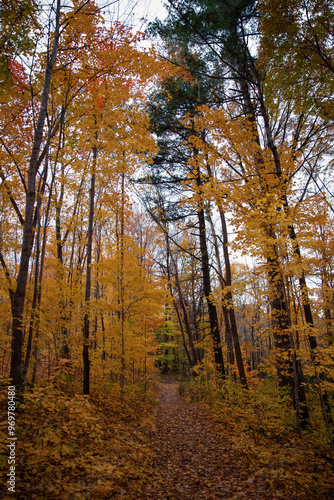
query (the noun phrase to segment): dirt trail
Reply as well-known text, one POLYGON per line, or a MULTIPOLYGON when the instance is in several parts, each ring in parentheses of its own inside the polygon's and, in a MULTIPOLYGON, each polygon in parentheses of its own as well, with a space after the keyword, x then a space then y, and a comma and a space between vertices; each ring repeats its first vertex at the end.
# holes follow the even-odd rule
POLYGON ((263 478, 258 483, 244 457, 241 457, 223 437, 216 426, 208 418, 202 407, 198 403, 187 404, 179 397, 177 383, 161 383, 160 403, 158 407, 156 419, 157 431, 152 440, 152 446, 155 452, 154 465, 154 476, 152 484, 147 492, 147 498, 157 500, 209 499, 248 500, 257 500, 288 499, 283 493, 273 491, 270 487, 270 481, 263 478))

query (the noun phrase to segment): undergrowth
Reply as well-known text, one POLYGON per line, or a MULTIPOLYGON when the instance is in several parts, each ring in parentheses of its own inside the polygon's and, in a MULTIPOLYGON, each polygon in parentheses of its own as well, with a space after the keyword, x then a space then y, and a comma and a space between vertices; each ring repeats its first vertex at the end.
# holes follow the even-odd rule
POLYGON ((190 402, 199 401, 208 407, 211 416, 219 425, 221 431, 233 444, 236 449, 247 457, 253 476, 269 478, 273 493, 283 491, 292 499, 305 500, 334 498, 334 478, 333 457, 330 451, 320 409, 315 394, 309 393, 309 403, 311 418, 310 427, 299 436, 296 432, 295 415, 287 394, 281 393, 274 381, 268 379, 264 383, 253 386, 247 391, 229 379, 219 388, 214 382, 199 377, 180 384, 179 389, 184 399, 190 402))
MULTIPOLYGON (((51 499, 74 500, 114 498, 130 499, 143 498, 146 485, 151 475, 151 453, 149 447, 149 436, 154 429, 153 416, 154 396, 137 386, 131 385, 126 386, 122 404, 118 385, 104 385, 104 387, 93 387, 92 396, 70 395, 50 385, 38 387, 25 394, 24 401, 17 416, 16 427, 17 444, 16 451, 16 493, 14 497, 20 499, 51 499)), ((7 469, 6 448, 1 447, 2 461, 1 483, 5 486, 7 469)), ((1 401, 1 410, 6 410, 4 397, 1 401)), ((5 437, 5 428, 1 428, 1 438, 5 437)), ((4 498, 13 498, 13 494, 7 494, 4 498)))

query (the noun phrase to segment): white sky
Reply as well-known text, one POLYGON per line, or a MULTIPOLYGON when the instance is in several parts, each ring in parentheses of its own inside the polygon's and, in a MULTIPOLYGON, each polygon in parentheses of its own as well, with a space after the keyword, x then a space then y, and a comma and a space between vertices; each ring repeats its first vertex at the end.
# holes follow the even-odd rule
MULTIPOLYGON (((163 5, 166 2, 163 0, 115 0, 108 8, 103 10, 110 15, 105 16, 113 20, 117 19, 125 25, 132 26, 137 31, 144 31, 148 22, 153 21, 156 17, 163 19, 167 13, 163 5)), ((105 0, 101 3, 107 4, 105 0)))

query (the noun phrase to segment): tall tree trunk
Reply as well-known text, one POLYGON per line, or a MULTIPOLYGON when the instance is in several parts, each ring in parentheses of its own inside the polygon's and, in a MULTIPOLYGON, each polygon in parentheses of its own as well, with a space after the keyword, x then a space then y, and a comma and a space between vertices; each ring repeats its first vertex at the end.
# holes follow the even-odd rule
POLYGON ((121 330, 121 376, 120 380, 121 398, 121 403, 123 402, 124 392, 126 363, 125 360, 125 309, 124 302, 125 298, 124 267, 124 249, 124 221, 125 213, 124 215, 125 203, 125 175, 123 171, 121 174, 121 203, 120 226, 120 304, 121 308, 120 312, 121 330))
MULTIPOLYGON (((241 383, 244 388, 248 388, 247 382, 241 350, 234 308, 232 290, 231 292, 232 279, 231 268, 228 247, 228 235, 225 215, 220 205, 218 208, 222 226, 223 244, 223 251, 225 267, 225 279, 223 279, 219 252, 218 250, 217 239, 212 221, 209 214, 209 221, 211 225, 211 229, 214 239, 214 243, 217 263, 219 272, 221 276, 220 279, 221 287, 223 291, 223 306, 222 305, 225 327, 225 334, 226 334, 230 363, 234 364, 234 357, 232 347, 232 342, 234 347, 235 356, 237 363, 238 370, 241 383), (227 287, 227 291, 224 293, 224 287, 227 287)), ((207 162, 207 170, 211 180, 213 177, 210 165, 207 162)))
POLYGON ((248 388, 242 355, 240 345, 238 332, 231 288, 232 282, 232 277, 228 246, 228 235, 225 215, 221 208, 219 208, 220 217, 221 219, 223 239, 223 250, 225 265, 225 280, 227 291, 225 294, 225 302, 226 302, 229 315, 229 319, 233 342, 237 364, 241 383, 244 388, 248 388))
MULTIPOLYGON (((167 252, 166 259, 166 265, 168 284, 169 291, 171 296, 173 300, 173 304, 177 315, 182 337, 183 345, 188 361, 190 369, 194 366, 195 363, 193 358, 191 357, 186 341, 182 319, 177 302, 174 296, 173 289, 171 281, 171 268, 170 261, 172 260, 169 242, 169 236, 168 229, 166 226, 165 232, 166 248, 167 252)), ((183 304, 183 296, 181 299, 180 292, 180 286, 178 276, 176 280, 180 300, 183 304)), ((187 313, 184 321, 188 320, 187 313)), ((173 262, 175 268, 177 265, 177 263, 173 262)), ((189 326, 186 322, 186 330, 189 326)), ((188 336, 189 338, 189 333, 187 329, 188 336)), ((146 363, 146 356, 145 361, 146 363)))
MULTIPOLYGON (((221 342, 218 319, 217 310, 212 298, 209 261, 206 237, 206 231, 204 209, 203 204, 199 202, 198 206, 199 234, 201 258, 202 272, 204 291, 204 293, 207 303, 209 317, 210 329, 213 342, 213 349, 216 369, 219 376, 224 379, 226 378, 221 342)), ((201 193, 202 184, 199 167, 196 178, 198 193, 201 193)))
POLYGON ((32 250, 34 235, 34 226, 33 222, 36 191, 36 177, 39 165, 39 155, 41 146, 43 139, 43 130, 46 117, 52 70, 55 63, 58 51, 60 19, 60 0, 57 0, 57 4, 55 16, 55 29, 52 53, 48 55, 46 67, 40 107, 38 118, 34 134, 33 146, 29 164, 24 224, 21 251, 20 265, 17 280, 16 289, 12 295, 12 351, 10 377, 12 380, 13 385, 22 386, 23 382, 22 357, 23 337, 23 315, 30 259, 32 250))
POLYGON ((39 292, 39 278, 40 256, 40 242, 41 222, 40 207, 41 201, 40 192, 40 188, 41 178, 40 180, 37 195, 37 204, 36 208, 37 220, 37 229, 35 243, 36 253, 35 264, 34 281, 34 285, 32 305, 32 309, 30 315, 29 327, 28 336, 27 346, 25 360, 23 370, 23 383, 26 384, 27 380, 28 370, 32 346, 33 337, 36 320, 36 312, 38 315, 38 310, 37 303, 39 302, 38 298, 39 292))
POLYGON ((176 263, 170 253, 171 262, 172 261, 175 269, 174 273, 174 277, 179 297, 179 303, 181 307, 183 323, 184 323, 188 339, 188 340, 192 355, 191 364, 190 362, 191 368, 198 363, 198 354, 195 347, 193 339, 193 334, 191 326, 188 312, 180 283, 177 266, 177 261, 176 263))
MULTIPOLYGON (((37 375, 38 353, 38 343, 40 319, 40 308, 42 293, 42 284, 46 250, 47 236, 47 232, 52 196, 53 186, 55 178, 55 170, 54 170, 49 191, 48 201, 45 214, 43 233, 42 247, 40 253, 40 266, 37 265, 37 258, 36 261, 36 267, 39 267, 39 271, 37 291, 35 309, 36 311, 33 316, 34 321, 36 312, 37 313, 35 324, 30 325, 34 326, 35 334, 35 344, 33 352, 33 364, 32 385, 35 385, 37 375)), ((29 364, 30 350, 27 348, 25 364, 25 377, 27 378, 29 364)), ((47 173, 47 164, 48 160, 46 157, 45 164, 45 170, 47 173)), ((39 226, 37 234, 39 233, 40 229, 39 226)), ((36 240, 39 241, 39 234, 36 240)), ((38 248, 38 241, 35 246, 38 248)))
POLYGON ((91 294, 91 274, 92 252, 93 232, 94 212, 95 190, 96 167, 97 159, 97 147, 95 145, 93 151, 93 158, 91 179, 89 203, 89 215, 87 241, 86 283, 85 292, 85 309, 83 331, 83 395, 89 395, 90 391, 90 370, 89 347, 89 339, 90 321, 89 314, 91 294))
MULTIPOLYGON (((290 333, 290 319, 285 297, 283 280, 280 273, 276 247, 272 245, 270 253, 267 258, 268 272, 268 276, 271 289, 271 296, 270 301, 272 330, 275 344, 278 378, 280 387, 290 387, 291 393, 296 411, 297 419, 297 424, 304 428, 308 426, 309 415, 300 362, 295 362, 295 352, 290 333)), ((271 231, 269 236, 272 240, 275 234, 271 231)))
MULTIPOLYGON (((225 338, 228 352, 227 356, 229 365, 233 366, 235 361, 233 346, 233 341, 228 309, 223 298, 222 303, 222 309, 224 322, 225 332, 225 338)), ((208 212, 207 216, 208 218, 213 238, 214 247, 218 271, 218 278, 223 295, 224 294, 223 290, 225 289, 226 283, 223 274, 218 243, 218 240, 214 226, 210 213, 208 212)), ((208 165, 208 172, 211 179, 212 176, 211 169, 208 165)))

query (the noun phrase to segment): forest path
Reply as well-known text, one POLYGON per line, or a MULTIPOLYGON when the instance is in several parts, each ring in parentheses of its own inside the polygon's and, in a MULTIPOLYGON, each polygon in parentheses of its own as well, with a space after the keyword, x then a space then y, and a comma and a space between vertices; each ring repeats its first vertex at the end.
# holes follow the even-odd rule
POLYGON ((288 498, 281 492, 272 492, 269 480, 262 479, 260 484, 255 479, 245 459, 233 449, 231 443, 226 441, 216 425, 210 421, 203 407, 198 403, 187 403, 178 395, 178 385, 174 383, 160 383, 160 403, 157 410, 156 421, 157 430, 152 439, 152 446, 154 453, 154 476, 151 484, 147 491, 147 498, 157 500, 183 500, 187 499, 200 500, 222 499, 235 500, 270 500, 278 498, 283 499, 288 498))

